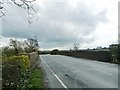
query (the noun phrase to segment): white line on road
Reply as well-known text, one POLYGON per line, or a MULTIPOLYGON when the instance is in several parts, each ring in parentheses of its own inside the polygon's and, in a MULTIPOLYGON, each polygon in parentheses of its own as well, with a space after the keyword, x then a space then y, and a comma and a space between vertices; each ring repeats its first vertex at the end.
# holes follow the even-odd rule
POLYGON ((65 89, 69 89, 67 87, 60 79, 53 71, 43 59, 40 55, 41 60, 43 61, 53 74, 61 84, 65 89))

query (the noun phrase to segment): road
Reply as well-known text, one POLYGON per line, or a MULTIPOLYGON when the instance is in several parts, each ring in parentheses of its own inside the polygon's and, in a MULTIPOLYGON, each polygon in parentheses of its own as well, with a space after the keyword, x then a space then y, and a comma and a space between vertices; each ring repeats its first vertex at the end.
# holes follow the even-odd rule
POLYGON ((118 88, 118 65, 114 64, 107 63, 96 61, 89 60, 85 59, 75 58, 65 56, 57 55, 44 55, 40 56, 42 61, 41 61, 43 69, 44 69, 45 73, 46 83, 47 83, 49 88, 118 88))

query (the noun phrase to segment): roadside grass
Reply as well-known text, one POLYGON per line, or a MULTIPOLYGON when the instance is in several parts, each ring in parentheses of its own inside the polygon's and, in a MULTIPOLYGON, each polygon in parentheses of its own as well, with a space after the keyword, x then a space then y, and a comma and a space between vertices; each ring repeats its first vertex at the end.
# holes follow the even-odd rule
POLYGON ((42 70, 39 68, 35 68, 31 71, 30 80, 29 78, 28 88, 44 88, 44 83, 42 70))

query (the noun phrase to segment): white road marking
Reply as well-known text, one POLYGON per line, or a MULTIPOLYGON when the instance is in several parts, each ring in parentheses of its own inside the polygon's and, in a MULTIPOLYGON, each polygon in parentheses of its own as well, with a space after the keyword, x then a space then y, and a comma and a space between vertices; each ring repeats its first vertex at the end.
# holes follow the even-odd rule
POLYGON ((51 66, 47 66, 49 65, 44 61, 42 57, 40 56, 41 59, 50 70, 57 79, 65 89, 69 89, 67 87, 60 79, 53 71, 50 67, 51 66))

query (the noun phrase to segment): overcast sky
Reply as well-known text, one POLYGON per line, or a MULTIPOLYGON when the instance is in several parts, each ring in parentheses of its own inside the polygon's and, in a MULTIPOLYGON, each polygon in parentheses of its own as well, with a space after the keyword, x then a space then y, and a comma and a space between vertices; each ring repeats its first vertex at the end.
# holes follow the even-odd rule
POLYGON ((27 22, 28 16, 27 11, 12 4, 7 4, 5 5, 6 11, 5 10, 6 16, 1 19, 2 20, 0 28, 2 29, 2 37, 1 41, 3 45, 6 45, 7 42, 8 44, 9 38, 23 39, 30 38, 34 38, 36 34, 39 42, 41 50, 42 49, 50 49, 50 50, 55 48, 62 49, 68 49, 73 48, 73 44, 77 43, 79 44, 79 48, 94 48, 100 46, 104 47, 108 47, 110 44, 117 43, 118 41, 118 1, 120 0, 38 0, 34 3, 34 7, 37 11, 37 13, 32 19, 32 23, 30 26, 27 22))

